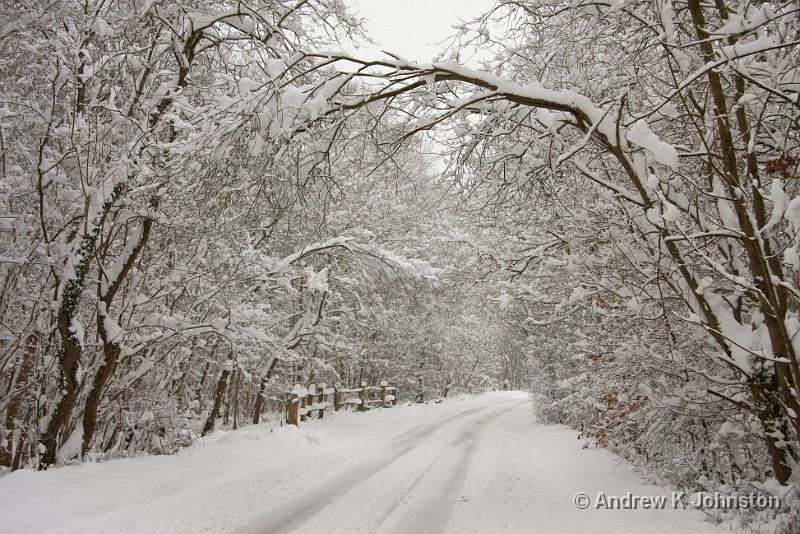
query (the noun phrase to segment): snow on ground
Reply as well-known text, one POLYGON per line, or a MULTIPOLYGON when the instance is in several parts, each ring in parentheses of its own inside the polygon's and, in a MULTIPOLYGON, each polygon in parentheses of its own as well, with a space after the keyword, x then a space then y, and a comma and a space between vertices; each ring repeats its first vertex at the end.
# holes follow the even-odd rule
POLYGON ((528 533, 589 532, 629 533, 660 532, 710 533, 723 532, 694 510, 578 510, 573 501, 576 492, 615 495, 670 495, 670 490, 646 484, 608 451, 582 448, 574 430, 535 424, 526 395, 513 392, 498 392, 436 404, 405 406, 362 413, 333 413, 296 429, 265 424, 230 432, 218 432, 178 454, 86 464, 43 472, 19 471, 0 479, 0 513, 4 533, 166 533, 389 532, 528 533))

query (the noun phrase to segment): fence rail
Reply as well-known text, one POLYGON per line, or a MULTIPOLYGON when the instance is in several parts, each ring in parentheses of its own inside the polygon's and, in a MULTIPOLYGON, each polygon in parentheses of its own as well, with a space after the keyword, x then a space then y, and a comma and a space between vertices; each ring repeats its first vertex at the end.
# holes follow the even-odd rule
POLYGON ((311 385, 306 388, 296 384, 291 392, 287 392, 286 407, 286 420, 288 424, 298 425, 317 411, 317 418, 323 418, 326 409, 333 407, 335 411, 351 405, 356 406, 358 411, 365 411, 371 406, 381 406, 396 405, 397 386, 389 386, 387 381, 383 381, 377 386, 367 386, 366 382, 362 382, 359 388, 344 388, 336 387, 328 388, 325 384, 311 385))

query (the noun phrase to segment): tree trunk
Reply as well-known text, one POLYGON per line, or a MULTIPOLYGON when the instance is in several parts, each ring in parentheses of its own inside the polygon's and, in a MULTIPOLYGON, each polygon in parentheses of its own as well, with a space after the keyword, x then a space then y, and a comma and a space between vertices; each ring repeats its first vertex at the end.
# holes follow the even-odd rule
POLYGON ((99 368, 91 390, 88 396, 84 407, 83 420, 83 437, 81 449, 81 458, 85 457, 89 449, 97 424, 97 415, 103 392, 116 367, 117 361, 121 350, 119 345, 111 343, 104 343, 104 360, 99 368))
POLYGON ((763 428, 763 438, 769 454, 775 478, 782 484, 787 484, 791 475, 791 470, 787 456, 787 444, 783 442, 783 436, 788 436, 788 431, 777 394, 774 389, 777 381, 776 375, 768 370, 756 373, 750 383, 751 396, 753 397, 757 416, 763 428))
POLYGON ((48 424, 42 441, 45 449, 41 459, 39 469, 43 470, 55 464, 57 451, 62 430, 66 428, 71 414, 77 400, 78 388, 77 376, 78 364, 81 353, 80 346, 69 331, 71 316, 69 318, 63 317, 59 319, 59 331, 62 341, 62 347, 60 351, 62 391, 53 414, 48 424))
POLYGON ((238 415, 239 397, 239 393, 241 378, 241 373, 240 371, 236 373, 235 379, 235 383, 233 393, 233 430, 236 430, 238 427, 238 415))
POLYGON ((121 196, 125 188, 123 183, 115 185, 99 216, 91 221, 87 221, 91 226, 89 232, 81 237, 78 249, 73 252, 76 261, 72 272, 67 272, 61 295, 56 325, 61 344, 57 355, 62 385, 62 389, 54 411, 42 439, 46 451, 42 455, 39 468, 44 469, 55 463, 61 433, 66 427, 77 399, 78 387, 77 375, 82 349, 80 341, 73 332, 72 328, 79 302, 85 286, 85 280, 100 231, 111 208, 121 196))
POLYGON ((10 468, 13 472, 18 466, 18 461, 15 468, 14 451, 22 447, 22 443, 16 443, 15 433, 17 432, 15 421, 20 415, 24 393, 33 366, 39 335, 36 331, 27 337, 21 363, 19 365, 17 374, 13 382, 13 388, 11 392, 6 410, 6 418, 4 426, 5 435, 7 440, 7 446, 0 449, 0 466, 10 468))
POLYGON ((105 389, 116 368, 121 351, 121 339, 117 339, 118 333, 108 331, 107 319, 110 320, 111 306, 123 282, 133 267, 139 255, 149 239, 154 219, 148 219, 143 220, 135 246, 131 250, 127 257, 118 259, 122 262, 122 266, 114 279, 110 281, 104 293, 101 289, 105 273, 100 273, 98 283, 98 296, 99 300, 97 318, 97 328, 103 342, 104 359, 95 377, 92 387, 85 403, 83 417, 83 436, 81 450, 82 459, 87 453, 96 429, 98 409, 105 389))
POLYGON ((216 420, 219 415, 221 405, 226 391, 228 379, 231 372, 232 365, 226 363, 220 376, 214 397, 212 409, 203 428, 201 436, 204 436, 214 430, 216 420))
POLYGON ((223 418, 223 425, 227 426, 229 425, 232 408, 234 400, 234 395, 236 390, 236 386, 238 375, 238 368, 234 368, 229 379, 235 386, 227 389, 227 396, 225 402, 225 408, 223 418))
POLYGON ((447 398, 451 385, 451 377, 448 377, 442 392, 442 398, 447 398))
POLYGON ((266 376, 261 378, 258 392, 255 400, 253 414, 253 425, 258 424, 260 420, 260 415, 262 410, 263 404, 263 400, 267 381, 266 376))
POLYGON ((273 357, 270 362, 265 374, 262 378, 259 387, 259 391, 255 403, 253 414, 253 424, 259 424, 260 416, 262 410, 265 391, 267 383, 273 375, 274 371, 279 359, 273 357))

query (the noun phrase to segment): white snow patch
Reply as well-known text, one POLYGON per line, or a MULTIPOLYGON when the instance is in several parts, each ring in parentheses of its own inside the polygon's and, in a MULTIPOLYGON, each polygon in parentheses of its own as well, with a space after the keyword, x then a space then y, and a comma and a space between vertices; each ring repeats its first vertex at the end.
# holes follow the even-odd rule
POLYGON ((328 269, 327 267, 318 272, 314 272, 310 267, 306 270, 308 276, 307 285, 308 289, 323 292, 329 291, 328 278, 328 269))
POLYGON ((83 426, 79 423, 65 443, 61 447, 58 452, 58 456, 63 460, 67 461, 78 457, 80 454, 83 437, 83 426))
POLYGON ((499 306, 500 310, 507 310, 513 301, 513 297, 505 292, 504 294, 500 295, 499 300, 499 306))
POLYGON ((791 224, 796 232, 800 231, 800 197, 796 197, 790 201, 786 210, 784 216, 791 224))
POLYGON ((647 123, 644 119, 639 119, 628 131, 625 136, 628 141, 651 152, 657 162, 669 166, 672 170, 677 171, 679 162, 679 156, 675 147, 668 143, 662 141, 655 133, 651 131, 647 123))

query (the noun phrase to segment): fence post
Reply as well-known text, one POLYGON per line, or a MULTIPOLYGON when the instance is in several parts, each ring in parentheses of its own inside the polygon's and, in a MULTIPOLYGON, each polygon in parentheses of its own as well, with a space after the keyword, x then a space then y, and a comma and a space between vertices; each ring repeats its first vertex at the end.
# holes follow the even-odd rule
POLYGON ((392 402, 392 405, 395 406, 397 405, 397 399, 399 390, 398 385, 396 382, 394 389, 394 393, 393 394, 394 398, 392 402))
POLYGON ((361 389, 359 392, 359 399, 362 401, 359 407, 359 411, 366 411, 366 405, 365 405, 367 398, 367 389, 366 382, 362 380, 361 385, 361 389))
POLYGON ((386 405, 386 399, 388 382, 384 380, 380 382, 380 388, 381 386, 380 395, 381 407, 385 407, 386 405))
POLYGON ((293 425, 298 426, 299 402, 299 398, 297 393, 294 391, 288 395, 288 404, 287 419, 287 423, 293 425))
POLYGON ((318 411, 318 418, 320 419, 324 418, 324 410, 325 412, 324 404, 325 392, 324 394, 326 384, 322 383, 319 387, 318 392, 318 404, 320 407, 318 411))
POLYGON ((334 387, 334 410, 339 411, 341 407, 342 401, 342 394, 340 390, 340 384, 336 384, 334 387))

